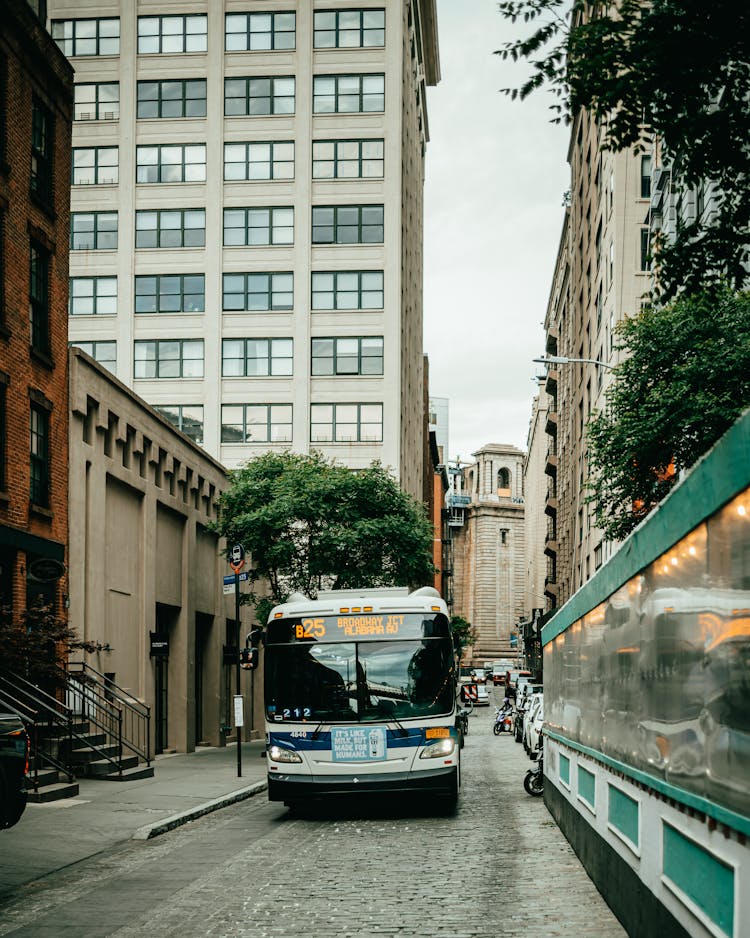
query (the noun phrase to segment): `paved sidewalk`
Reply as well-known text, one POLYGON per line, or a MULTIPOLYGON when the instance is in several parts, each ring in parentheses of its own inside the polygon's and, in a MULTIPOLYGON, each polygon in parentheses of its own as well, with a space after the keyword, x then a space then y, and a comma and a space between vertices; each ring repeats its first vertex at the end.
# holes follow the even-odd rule
POLYGON ((0 832, 0 898, 13 888, 37 880, 132 838, 148 839, 216 809, 266 790, 266 760, 260 757, 266 743, 261 740, 242 744, 242 777, 237 777, 237 752, 234 744, 223 748, 200 748, 193 753, 158 756, 154 763, 154 778, 122 782, 79 779, 79 796, 45 804, 29 804, 16 827, 0 832))

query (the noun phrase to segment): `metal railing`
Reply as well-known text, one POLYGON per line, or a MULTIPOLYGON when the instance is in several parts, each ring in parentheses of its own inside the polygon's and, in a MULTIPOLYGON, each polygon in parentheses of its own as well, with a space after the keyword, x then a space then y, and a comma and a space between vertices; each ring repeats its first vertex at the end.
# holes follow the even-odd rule
POLYGON ((75 661, 67 664, 68 690, 68 699, 75 712, 83 714, 102 730, 117 745, 120 760, 124 748, 150 765, 151 757, 151 715, 149 706, 135 699, 113 681, 84 661, 75 661))

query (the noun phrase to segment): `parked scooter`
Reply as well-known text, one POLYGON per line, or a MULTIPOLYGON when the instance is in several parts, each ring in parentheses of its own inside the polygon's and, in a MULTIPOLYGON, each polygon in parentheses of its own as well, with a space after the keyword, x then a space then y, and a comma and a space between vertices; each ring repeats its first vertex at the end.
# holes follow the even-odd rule
POLYGON ((543 748, 536 751, 530 757, 536 761, 536 765, 527 771, 523 784, 526 791, 529 795, 537 797, 543 795, 544 784, 543 761, 543 748))
POLYGON ((493 728, 493 732, 496 736, 506 732, 512 735, 513 729, 513 708, 507 700, 502 708, 495 708, 495 722, 493 728))

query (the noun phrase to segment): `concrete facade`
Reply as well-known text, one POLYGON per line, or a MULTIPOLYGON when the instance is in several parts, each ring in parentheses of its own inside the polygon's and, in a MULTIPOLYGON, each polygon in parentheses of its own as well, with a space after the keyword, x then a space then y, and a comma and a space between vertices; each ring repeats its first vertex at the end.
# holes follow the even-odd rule
POLYGON ((548 442, 546 431, 548 416, 548 396, 541 391, 534 399, 527 441, 527 450, 523 465, 523 486, 525 506, 524 518, 525 528, 525 554, 526 568, 524 582, 525 590, 524 594, 523 611, 525 621, 531 621, 534 616, 534 610, 544 609, 545 604, 544 591, 547 572, 544 552, 549 516, 538 511, 539 505, 545 505, 549 489, 549 478, 545 472, 548 442))
MULTIPOLYGON (((223 596, 223 576, 230 572, 218 538, 208 527, 217 517, 217 498, 228 485, 225 469, 83 352, 71 348, 70 357, 70 623, 82 639, 98 644, 100 650, 86 656, 88 663, 139 700, 149 705, 152 712, 152 745, 158 750, 192 751, 198 743, 224 744, 233 725, 232 697, 236 692, 236 651, 224 664, 224 648, 237 648, 233 595, 223 596), (151 634, 168 642, 168 658, 161 660, 151 655, 151 634)), ((246 733, 249 737, 250 676, 242 672, 246 733)), ((256 727, 263 727, 260 681, 255 680, 254 718, 256 727)), ((242 640, 249 626, 249 613, 242 609, 242 640)))
POLYGON ((476 630, 478 638, 471 655, 475 659, 493 658, 511 652, 511 636, 523 615, 525 568, 525 534, 523 480, 524 453, 512 445, 488 444, 473 454, 476 462, 463 469, 462 494, 471 500, 463 509, 463 525, 453 528, 454 588, 454 612, 469 621, 476 630))
MULTIPOLYGON (((70 337, 231 468, 273 446, 307 453, 312 447, 356 469, 378 459, 392 468, 406 491, 421 499, 425 448, 422 390, 422 197, 427 128, 425 86, 439 81, 435 0, 386 0, 358 5, 359 12, 385 16, 384 38, 362 20, 358 40, 337 27, 323 37, 313 3, 269 0, 258 14, 234 0, 195 2, 189 8, 157 1, 50 0, 51 28, 75 64, 78 96, 73 146, 87 161, 95 148, 107 148, 112 170, 74 174, 72 209, 75 215, 116 214, 117 237, 71 253, 71 275, 80 290, 90 289, 91 278, 109 278, 103 288, 116 295, 93 312, 83 301, 71 306, 70 337), (321 233, 319 209, 382 210, 382 234, 321 233), (159 223, 175 210, 193 212, 198 231, 181 247, 148 247, 140 226, 159 223), (162 291, 167 277, 189 276, 197 295, 170 300, 169 311, 137 310, 137 289, 162 291), (346 292, 341 285, 313 295, 313 274, 350 274, 382 277, 382 285, 346 292), (227 278, 269 276, 269 295, 228 299, 227 278), (378 361, 366 361, 343 351, 346 339, 383 341, 378 361), (79 32, 93 23, 118 37, 98 47, 76 43, 79 32), (171 82, 168 93, 204 95, 185 117, 158 82, 171 82), (233 210, 245 212, 247 244, 237 244, 226 226, 233 210), (341 144, 376 148, 377 157, 344 160, 341 144), (314 340, 325 339, 337 350, 322 364, 312 353, 314 340), (247 117, 226 97, 245 81, 247 117), (83 104, 107 85, 107 103, 83 104), (263 160, 260 148, 272 146, 285 155, 263 160), (357 107, 344 88, 360 81, 357 107), (159 372, 162 352, 180 359, 159 372), (364 81, 382 82, 380 95, 366 91, 364 81), (338 155, 321 158, 322 146, 339 147, 338 155), (267 231, 251 228, 266 211, 267 231), (318 79, 336 88, 327 98, 318 79), (230 161, 245 146, 248 160, 230 161), (143 355, 154 355, 157 366, 144 365, 143 355), (145 93, 157 95, 157 104, 145 104, 145 93), (244 352, 228 352, 233 340, 244 352), (248 33, 233 31, 245 21, 248 33), (162 162, 168 152, 178 164, 162 162)), ((186 242, 187 214, 177 230, 186 242)))

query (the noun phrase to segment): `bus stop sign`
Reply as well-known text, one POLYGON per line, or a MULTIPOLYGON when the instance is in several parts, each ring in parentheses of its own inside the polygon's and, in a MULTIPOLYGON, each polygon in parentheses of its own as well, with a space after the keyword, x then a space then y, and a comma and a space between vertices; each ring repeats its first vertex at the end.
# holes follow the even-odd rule
POLYGON ((235 573, 238 573, 244 565, 245 559, 245 554, 244 547, 238 543, 231 548, 230 561, 230 566, 235 573))

